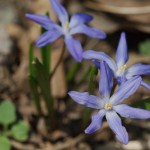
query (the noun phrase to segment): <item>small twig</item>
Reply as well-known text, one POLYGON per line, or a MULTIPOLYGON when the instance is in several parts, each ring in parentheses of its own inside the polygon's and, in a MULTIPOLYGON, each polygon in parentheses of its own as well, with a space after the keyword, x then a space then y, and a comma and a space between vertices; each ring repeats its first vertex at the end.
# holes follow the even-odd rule
POLYGON ((52 77, 55 73, 61 62, 63 58, 65 51, 65 45, 64 43, 63 49, 61 53, 60 57, 58 61, 50 75, 50 78, 52 78, 52 77))
POLYGON ((78 137, 73 138, 69 138, 65 141, 67 142, 59 143, 57 144, 54 149, 56 150, 69 149, 71 147, 73 147, 80 142, 84 140, 86 136, 84 135, 86 134, 82 134, 80 135, 76 136, 78 137))
POLYGON ((11 140, 11 142, 12 146, 16 149, 23 150, 35 150, 35 147, 33 145, 29 144, 23 144, 14 140, 11 140))

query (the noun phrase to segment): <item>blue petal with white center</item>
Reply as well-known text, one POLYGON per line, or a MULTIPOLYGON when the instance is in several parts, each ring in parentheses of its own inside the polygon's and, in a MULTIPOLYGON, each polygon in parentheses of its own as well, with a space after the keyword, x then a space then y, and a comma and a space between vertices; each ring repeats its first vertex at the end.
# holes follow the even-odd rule
POLYGON ((59 0, 50 0, 50 2, 52 6, 53 9, 57 15, 62 24, 68 22, 69 16, 68 18, 68 14, 66 10, 61 4, 59 0))
POLYGON ((70 22, 70 26, 68 27, 73 28, 81 24, 87 23, 93 20, 93 16, 87 14, 81 13, 78 13, 74 14, 71 18, 70 22))
POLYGON ((130 79, 129 80, 122 84, 121 85, 117 91, 112 95, 109 102, 113 104, 114 105, 120 104, 122 101, 130 96, 134 93, 136 92, 136 91, 139 87, 141 83, 141 79, 142 81, 141 77, 134 77, 130 79))
POLYGON ((127 118, 140 119, 146 119, 150 118, 150 111, 142 109, 136 108, 131 107, 125 104, 119 104, 121 105, 117 105, 112 108, 123 117, 127 118))
POLYGON ((92 108, 98 109, 103 108, 104 104, 102 100, 98 97, 93 95, 91 95, 87 92, 81 92, 72 91, 68 92, 68 94, 74 101, 78 103, 86 106, 92 108))
POLYGON ((41 15, 27 14, 26 13, 26 17, 39 24, 47 30, 49 30, 43 34, 38 40, 36 43, 36 46, 41 47, 53 42, 58 38, 63 35, 64 37, 64 41, 67 46, 68 50, 76 61, 81 62, 82 60, 82 47, 80 42, 71 36, 74 34, 82 33, 92 37, 102 39, 106 37, 106 36, 104 32, 94 28, 91 28, 86 25, 85 24, 89 22, 94 18, 88 14, 78 13, 72 16, 70 22, 69 21, 69 16, 66 10, 61 4, 59 0, 50 0, 51 5, 53 10, 54 10, 58 17, 60 22, 61 22, 61 25, 55 23, 48 18, 48 16, 41 15), (81 31, 84 27, 84 31, 83 32, 81 31), (81 30, 78 30, 78 26, 79 28, 81 30), (54 30, 55 34, 53 32, 54 30), (80 27, 81 25, 81 29, 80 27))
POLYGON ((106 113, 104 109, 101 110, 96 114, 92 116, 92 121, 90 125, 85 129, 85 133, 88 134, 90 134, 96 131, 101 128, 102 124, 102 120, 105 114, 106 113))
POLYGON ((72 98, 75 101, 80 104, 93 108, 100 109, 100 111, 92 117, 92 121, 90 125, 85 129, 85 133, 89 134, 94 132, 101 128, 102 124, 102 120, 105 114, 107 120, 110 127, 116 135, 116 136, 121 143, 126 144, 128 143, 128 134, 126 130, 122 125, 121 120, 117 114, 117 113, 124 117, 134 118, 139 119, 143 119, 150 118, 150 111, 145 110, 136 108, 133 108, 124 104, 121 104, 122 101, 127 98, 136 91, 141 83, 141 77, 134 77, 130 79, 124 83, 122 83, 118 90, 111 97, 110 99, 106 94, 110 94, 109 85, 106 85, 105 84, 108 84, 109 80, 109 77, 107 73, 107 67, 105 66, 105 62, 102 61, 99 63, 102 74, 101 72, 102 78, 103 81, 100 84, 104 83, 104 87, 100 85, 102 88, 100 92, 103 97, 104 98, 100 99, 97 96, 89 95, 89 93, 85 92, 82 93, 73 91, 69 92, 69 94, 72 98))
POLYGON ((120 142, 126 145, 127 143, 128 145, 128 134, 125 128, 125 127, 122 126, 121 120, 115 111, 111 110, 112 111, 107 111, 106 114, 106 118, 110 127, 116 135, 116 136, 120 142))
MULTIPOLYGON (((126 63, 128 59, 127 45, 126 40, 125 34, 124 31, 121 35, 121 36, 117 50, 116 55, 116 62, 110 57, 106 54, 102 52, 98 52, 91 50, 90 50, 83 52, 83 58, 86 59, 91 59, 96 66, 97 68, 101 69, 100 67, 100 63, 101 61, 105 61, 109 67, 112 71, 113 75, 119 86, 128 80, 135 76, 139 76, 140 77, 142 75, 150 75, 150 65, 140 64, 136 64, 131 67, 128 70, 127 67, 126 63)), ((144 82, 141 82, 141 86, 143 86, 149 90, 150 90, 150 85, 144 82)))
POLYGON ((128 53, 127 46, 126 37, 124 32, 122 32, 121 35, 120 39, 116 53, 116 59, 118 68, 119 68, 124 65, 125 65, 128 59, 128 53))

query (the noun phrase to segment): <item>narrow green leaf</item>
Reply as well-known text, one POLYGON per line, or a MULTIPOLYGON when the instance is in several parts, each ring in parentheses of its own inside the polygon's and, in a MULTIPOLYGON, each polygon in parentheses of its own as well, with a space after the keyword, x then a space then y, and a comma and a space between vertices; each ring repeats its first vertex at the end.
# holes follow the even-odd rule
POLYGON ((42 112, 40 102, 40 94, 38 88, 39 87, 36 80, 35 79, 35 78, 30 75, 29 74, 28 81, 29 79, 29 83, 31 94, 33 99, 37 110, 40 115, 42 114, 42 112))
POLYGON ((11 144, 10 140, 6 137, 4 136, 0 136, 0 150, 11 150, 11 144))
POLYGON ((91 115, 91 111, 93 110, 89 109, 91 108, 85 107, 83 111, 82 123, 82 127, 85 128, 90 120, 91 115))
MULTIPOLYGON (((98 73, 98 70, 96 66, 92 67, 88 70, 90 71, 89 76, 89 82, 88 89, 90 90, 88 90, 90 94, 93 94, 96 86, 96 83, 95 78, 98 73)), ((85 107, 83 111, 83 115, 82 126, 85 127, 86 126, 90 119, 91 109, 87 107, 86 108, 85 107)))
POLYGON ((143 100, 141 100, 131 105, 134 107, 139 108, 140 108, 148 110, 150 110, 150 98, 143 100))
POLYGON ((3 101, 0 105, 0 123, 4 125, 5 126, 7 126, 15 121, 16 121, 16 113, 15 115, 16 111, 14 104, 10 101, 8 100, 3 101))
POLYGON ((82 75, 78 84, 82 83, 82 82, 86 81, 89 76, 91 69, 91 67, 87 68, 87 69, 82 75))
POLYGON ((37 60, 39 59, 35 59, 35 63, 33 64, 36 69, 36 79, 41 90, 42 95, 45 101, 47 108, 49 112, 49 114, 52 118, 53 114, 53 108, 54 110, 53 104, 53 100, 51 94, 50 84, 50 80, 49 75, 45 69, 45 67, 37 60))
POLYGON ((77 71, 81 66, 81 63, 75 62, 72 67, 67 74, 67 77, 66 78, 68 82, 72 81, 77 71))
POLYGON ((12 136, 17 140, 22 142, 27 140, 28 138, 29 127, 25 122, 21 121, 19 122, 12 127, 11 132, 12 136))
POLYGON ((50 73, 50 63, 51 59, 50 61, 51 55, 51 45, 50 44, 41 48, 41 54, 42 62, 44 66, 48 73, 50 73))
POLYGON ((95 66, 91 68, 89 76, 89 81, 88 90, 90 94, 94 94, 93 93, 95 89, 96 83, 95 78, 98 73, 98 70, 96 66, 95 66))
POLYGON ((31 43, 29 50, 29 73, 31 76, 35 76, 35 73, 32 65, 34 58, 34 48, 32 44, 31 43))

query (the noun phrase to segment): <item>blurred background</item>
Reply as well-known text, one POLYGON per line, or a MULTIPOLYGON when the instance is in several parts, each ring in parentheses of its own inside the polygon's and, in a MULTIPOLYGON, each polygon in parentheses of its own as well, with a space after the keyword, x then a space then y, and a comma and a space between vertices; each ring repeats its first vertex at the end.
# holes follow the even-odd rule
MULTIPOLYGON (((40 26, 25 18, 25 13, 45 14, 49 11, 50 18, 56 22, 58 21, 57 17, 53 11, 48 0, 0 0, 0 100, 2 101, 8 99, 13 102, 16 108, 17 119, 22 119, 29 125, 30 129, 28 139, 24 142, 19 142, 11 138, 12 150, 101 150, 118 150, 122 149, 127 150, 141 150, 150 149, 150 120, 137 120, 123 119, 123 123, 127 129, 130 141, 128 145, 123 145, 118 142, 106 122, 104 122, 101 130, 91 135, 84 135, 84 129, 90 121, 90 117, 94 110, 90 111, 85 124, 82 124, 82 120, 84 107, 80 106, 72 101, 67 95, 68 90, 88 91, 88 85, 89 77, 88 73, 89 68, 87 68, 93 64, 89 61, 83 61, 82 65, 75 64, 75 62, 67 51, 63 59, 51 81, 52 93, 55 103, 55 109, 57 110, 55 130, 50 131, 47 127, 47 111, 43 102, 41 103, 43 115, 38 115, 29 89, 28 80, 28 56, 30 44, 35 42, 41 33, 40 26), (74 74, 70 71, 72 66, 76 66, 74 74), (81 71, 83 74, 81 77, 81 71)), ((104 40, 91 39, 83 35, 76 35, 82 42, 84 50, 91 49, 99 51, 103 51, 114 57, 119 38, 122 31, 126 32, 129 54, 129 60, 127 66, 140 62, 146 64, 150 64, 150 0, 83 0, 63 0, 61 1, 67 10, 70 16, 77 12, 84 12, 92 15, 94 18, 90 25, 91 26, 102 30, 107 34, 107 38, 104 40)), ((62 39, 58 39, 52 46, 51 61, 51 68, 53 69, 57 62, 60 56, 62 47, 62 39)), ((125 102, 131 104, 143 99, 150 99, 150 92, 144 88, 140 87, 138 91, 125 102)), ((39 49, 35 47, 34 50, 37 57, 39 57, 39 49)), ((150 84, 150 77, 146 76, 142 78, 150 84)), ((98 86, 97 84, 95 93, 98 94, 98 86)), ((98 75, 95 80, 98 81, 99 77, 98 75)))

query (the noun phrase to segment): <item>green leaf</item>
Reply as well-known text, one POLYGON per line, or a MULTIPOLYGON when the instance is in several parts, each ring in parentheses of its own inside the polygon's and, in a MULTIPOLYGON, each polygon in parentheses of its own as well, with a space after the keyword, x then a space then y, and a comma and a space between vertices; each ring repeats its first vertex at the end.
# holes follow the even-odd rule
POLYGON ((10 140, 6 137, 4 136, 0 136, 0 150, 11 150, 11 144, 10 140))
POLYGON ((32 99, 33 99, 37 110, 39 114, 43 114, 42 113, 40 102, 40 93, 38 89, 39 89, 39 87, 36 80, 34 78, 34 76, 33 78, 30 74, 28 78, 29 80, 29 84, 32 97, 32 99))
POLYGON ((143 80, 143 81, 148 83, 149 84, 150 84, 150 80, 146 79, 148 80, 143 80))
POLYGON ((141 54, 146 55, 150 55, 150 39, 147 39, 147 40, 139 44, 139 50, 141 54))
POLYGON ((21 121, 19 122, 12 127, 11 132, 12 136, 17 140, 22 142, 27 140, 28 137, 29 127, 25 122, 21 121))
MULTIPOLYGON (((150 110, 150 102, 148 104, 148 102, 146 103, 145 104, 145 108, 146 110, 150 110)), ((149 102, 150 100, 149 98, 149 102)))
POLYGON ((82 127, 85 128, 88 124, 90 120, 91 116, 92 109, 87 107, 85 107, 83 111, 82 122, 82 127))
POLYGON ((37 58, 36 58, 33 64, 34 67, 36 72, 36 81, 37 81, 39 86, 41 90, 42 95, 45 101, 47 108, 49 112, 50 117, 52 118, 53 116, 53 108, 54 110, 53 104, 53 100, 51 95, 50 82, 50 78, 48 73, 43 65, 44 64, 41 64, 37 58))
POLYGON ((35 76, 35 74, 34 70, 32 66, 32 63, 34 59, 34 48, 32 44, 31 43, 29 50, 29 73, 30 75, 35 76))
POLYGON ((8 100, 3 101, 0 105, 0 123, 4 125, 5 126, 7 126, 15 121, 16 121, 16 113, 15 115, 16 111, 14 104, 10 101, 8 100))
POLYGON ((90 68, 89 66, 85 72, 84 71, 81 77, 79 82, 77 83, 79 84, 85 81, 86 81, 89 76, 91 70, 91 66, 90 68))
MULTIPOLYGON (((98 74, 98 70, 96 66, 92 67, 88 70, 90 71, 89 74, 89 81, 88 90, 90 94, 93 94, 95 89, 96 81, 96 75, 98 74)), ((83 110, 82 125, 83 127, 87 126, 87 122, 88 123, 90 119, 91 109, 90 108, 86 108, 83 110)))
POLYGON ((97 73, 98 75, 98 70, 96 66, 93 67, 92 66, 90 71, 89 78, 89 85, 88 86, 89 90, 88 90, 90 94, 94 94, 92 93, 94 92, 96 83, 95 84, 96 78, 97 73))
POLYGON ((74 77, 76 74, 77 70, 81 67, 81 63, 75 62, 67 74, 67 77, 66 78, 68 82, 72 81, 74 77))
POLYGON ((138 108, 147 109, 145 110, 150 110, 150 99, 148 98, 149 99, 141 100, 133 104, 132 106, 138 108))
POLYGON ((41 56, 43 65, 47 71, 47 73, 50 73, 50 60, 51 56, 50 58, 51 52, 51 45, 49 44, 41 48, 41 56))

